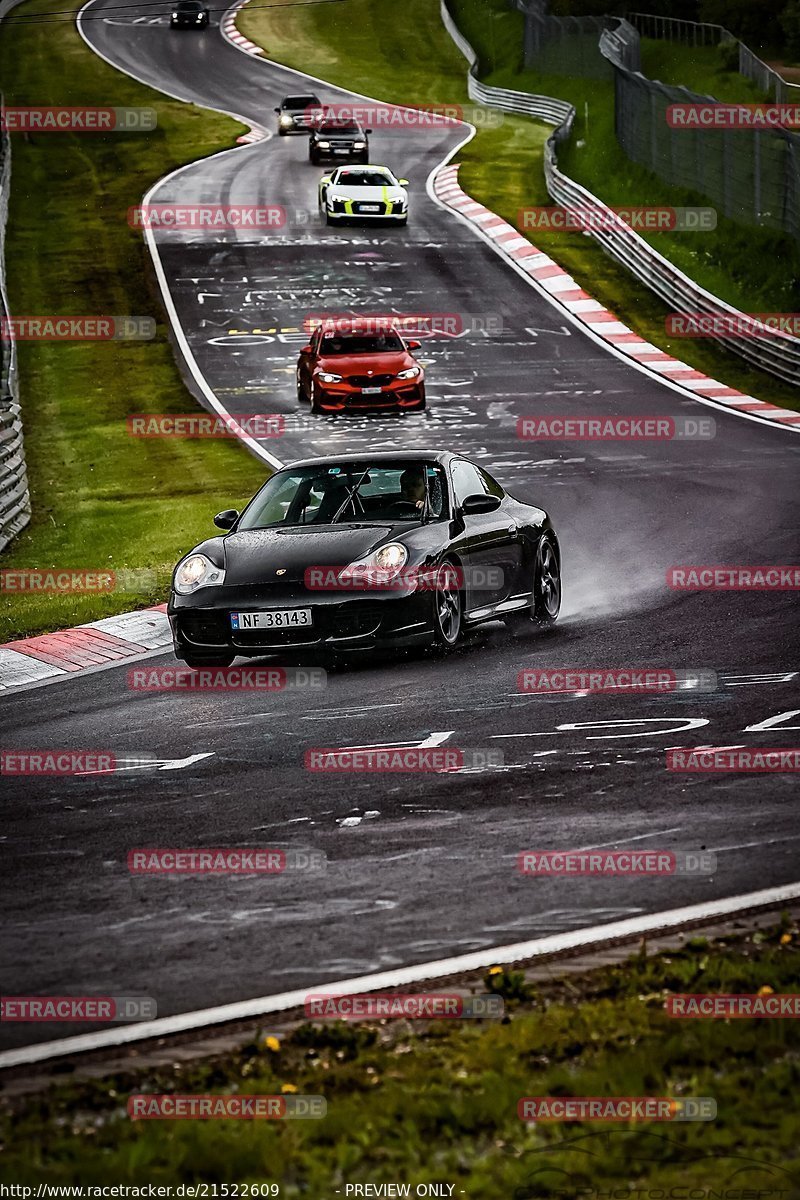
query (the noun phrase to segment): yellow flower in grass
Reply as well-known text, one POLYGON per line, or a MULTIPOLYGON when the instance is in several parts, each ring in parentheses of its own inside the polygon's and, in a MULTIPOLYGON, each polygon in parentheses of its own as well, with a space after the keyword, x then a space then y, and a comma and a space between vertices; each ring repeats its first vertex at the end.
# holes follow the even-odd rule
POLYGON ((760 987, 757 993, 758 996, 764 996, 769 995, 774 993, 774 989, 768 985, 764 985, 760 987))
POLYGON ((782 935, 780 939, 780 944, 785 945, 790 944, 792 940, 792 935, 787 932, 782 935))
POLYGON ((280 1050, 280 1044, 279 1039, 274 1036, 267 1036, 264 1040, 263 1044, 265 1048, 276 1053, 280 1050))
POLYGON ((495 976, 503 973, 503 967, 499 966, 492 966, 488 972, 489 976, 495 976))
POLYGON ((284 1094, 293 1094, 297 1093, 298 1088, 294 1085, 289 1083, 285 1083, 281 1085, 281 1092, 284 1094))

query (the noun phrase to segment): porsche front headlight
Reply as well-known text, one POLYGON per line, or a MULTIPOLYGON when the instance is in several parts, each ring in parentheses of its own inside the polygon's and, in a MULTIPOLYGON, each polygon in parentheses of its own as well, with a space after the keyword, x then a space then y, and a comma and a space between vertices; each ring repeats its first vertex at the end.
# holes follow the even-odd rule
POLYGON ((375 589, 379 590, 388 586, 396 586, 392 584, 408 560, 408 552, 405 546, 395 541, 384 545, 364 558, 351 563, 340 572, 338 578, 343 587, 375 589))
POLYGON ((225 571, 214 564, 204 554, 191 554, 180 563, 175 571, 173 586, 175 591, 181 595, 189 595, 202 587, 223 584, 225 577, 225 571))
POLYGON ((280 116, 280 124, 284 126, 288 126, 293 124, 293 117, 289 113, 285 113, 280 116))
POLYGON ((386 544, 378 549, 374 555, 375 562, 380 570, 398 570, 404 566, 408 557, 408 551, 404 545, 395 542, 386 544))

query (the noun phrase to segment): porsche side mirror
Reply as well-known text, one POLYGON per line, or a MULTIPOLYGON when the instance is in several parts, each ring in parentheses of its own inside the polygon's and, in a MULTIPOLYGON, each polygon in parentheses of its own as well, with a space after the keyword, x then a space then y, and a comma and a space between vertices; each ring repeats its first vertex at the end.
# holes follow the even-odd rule
POLYGON ((483 493, 481 494, 473 494, 465 498, 461 506, 461 512, 465 515, 470 515, 488 513, 495 511, 501 506, 501 501, 498 497, 483 493))
POLYGON ((306 345, 300 349, 300 354, 309 354, 313 351, 311 345, 306 345))
POLYGON ((418 340, 409 340, 406 344, 408 349, 411 350, 419 349, 421 346, 421 342, 418 340))
POLYGON ((238 510, 228 509, 217 514, 214 518, 214 524, 219 528, 227 530, 231 529, 236 522, 239 516, 238 510))

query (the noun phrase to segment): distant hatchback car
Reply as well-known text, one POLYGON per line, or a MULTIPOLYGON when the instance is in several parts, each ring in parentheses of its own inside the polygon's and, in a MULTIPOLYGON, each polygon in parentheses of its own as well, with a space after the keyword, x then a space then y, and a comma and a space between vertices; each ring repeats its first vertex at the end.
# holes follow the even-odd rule
POLYGON ((336 413, 368 409, 393 409, 397 411, 420 411, 426 407, 424 370, 410 352, 421 347, 418 341, 406 341, 391 325, 381 329, 370 322, 353 321, 345 331, 335 324, 318 326, 307 345, 301 349, 297 365, 297 394, 299 400, 309 402, 314 413, 336 413))
POLYGON ((183 557, 175 567, 168 609, 176 656, 194 668, 229 665, 237 655, 254 656, 298 649, 333 655, 384 647, 431 646, 450 651, 470 628, 498 618, 522 631, 555 623, 561 603, 561 554, 556 534, 546 511, 513 498, 487 471, 459 455, 432 449, 353 454, 300 461, 281 469, 268 480, 241 513, 230 509, 214 517, 223 534, 208 538, 183 557))
POLYGON ((324 110, 321 101, 315 94, 308 93, 286 96, 274 110, 278 117, 277 130, 280 137, 298 133, 308 134, 310 126, 320 119, 324 110))
POLYGON ((313 164, 318 165, 323 162, 339 162, 346 161, 368 163, 369 145, 368 137, 372 130, 364 130, 361 125, 351 120, 333 116, 323 117, 311 126, 309 142, 309 161, 313 164))
POLYGON ((344 166, 336 168, 321 179, 318 190, 320 213, 324 215, 326 223, 343 223, 350 220, 366 221, 377 220, 406 225, 408 216, 408 194, 406 188, 409 180, 397 178, 387 167, 366 165, 361 167, 344 166))
POLYGON ((174 29, 181 28, 185 29, 190 28, 196 29, 208 27, 209 21, 209 10, 198 0, 177 0, 172 9, 170 19, 170 27, 174 29))

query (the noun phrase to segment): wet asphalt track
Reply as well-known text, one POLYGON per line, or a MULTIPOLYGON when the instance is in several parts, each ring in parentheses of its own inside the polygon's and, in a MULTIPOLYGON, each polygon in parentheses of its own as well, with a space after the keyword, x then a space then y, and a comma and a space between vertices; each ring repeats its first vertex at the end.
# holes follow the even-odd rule
MULTIPOLYGON (((761 732, 747 727, 799 708, 797 606, 793 594, 679 595, 664 588, 664 572, 673 563, 792 563, 798 558, 800 438, 700 406, 616 360, 569 325, 466 226, 434 204, 424 192, 428 173, 464 135, 459 130, 375 134, 370 155, 412 180, 413 216, 408 230, 325 229, 314 215, 319 170, 306 162, 304 138, 277 139, 225 153, 181 171, 156 190, 151 201, 279 204, 287 209, 287 227, 257 239, 160 234, 159 253, 187 342, 211 388, 230 412, 281 412, 287 435, 267 445, 282 461, 315 452, 425 445, 464 450, 489 466, 517 494, 549 509, 559 530, 565 559, 565 617, 547 635, 514 641, 497 625, 450 658, 371 662, 331 675, 324 694, 149 696, 128 690, 123 666, 0 700, 6 746, 103 748, 172 763, 68 780, 3 781, 4 991, 17 994, 150 994, 163 1015, 273 992, 795 880, 799 840, 791 776, 679 776, 665 771, 665 749, 676 745, 794 745, 798 717, 761 732), (293 367, 306 313, 360 310, 500 315, 503 333, 424 342, 430 409, 408 418, 314 419, 295 402, 293 367), (516 874, 515 857, 522 848, 598 845, 717 850, 719 870, 709 880, 529 879, 516 874), (326 873, 262 878, 130 878, 125 861, 130 847, 259 845, 314 846, 329 856, 326 873), (422 743, 428 738, 453 747, 501 749, 504 768, 445 776, 313 776, 301 765, 308 747, 422 743), (660 696, 519 696, 517 671, 530 665, 705 667, 720 674, 716 692, 660 696), (515 437, 518 415, 714 415, 718 434, 711 442, 532 444, 515 437)), ((105 56, 158 89, 270 125, 273 105, 302 80, 226 45, 215 28, 196 36, 171 35, 162 23, 86 21, 85 35, 105 56)), ((4 1026, 4 1046, 75 1032, 75 1026, 4 1026)))

